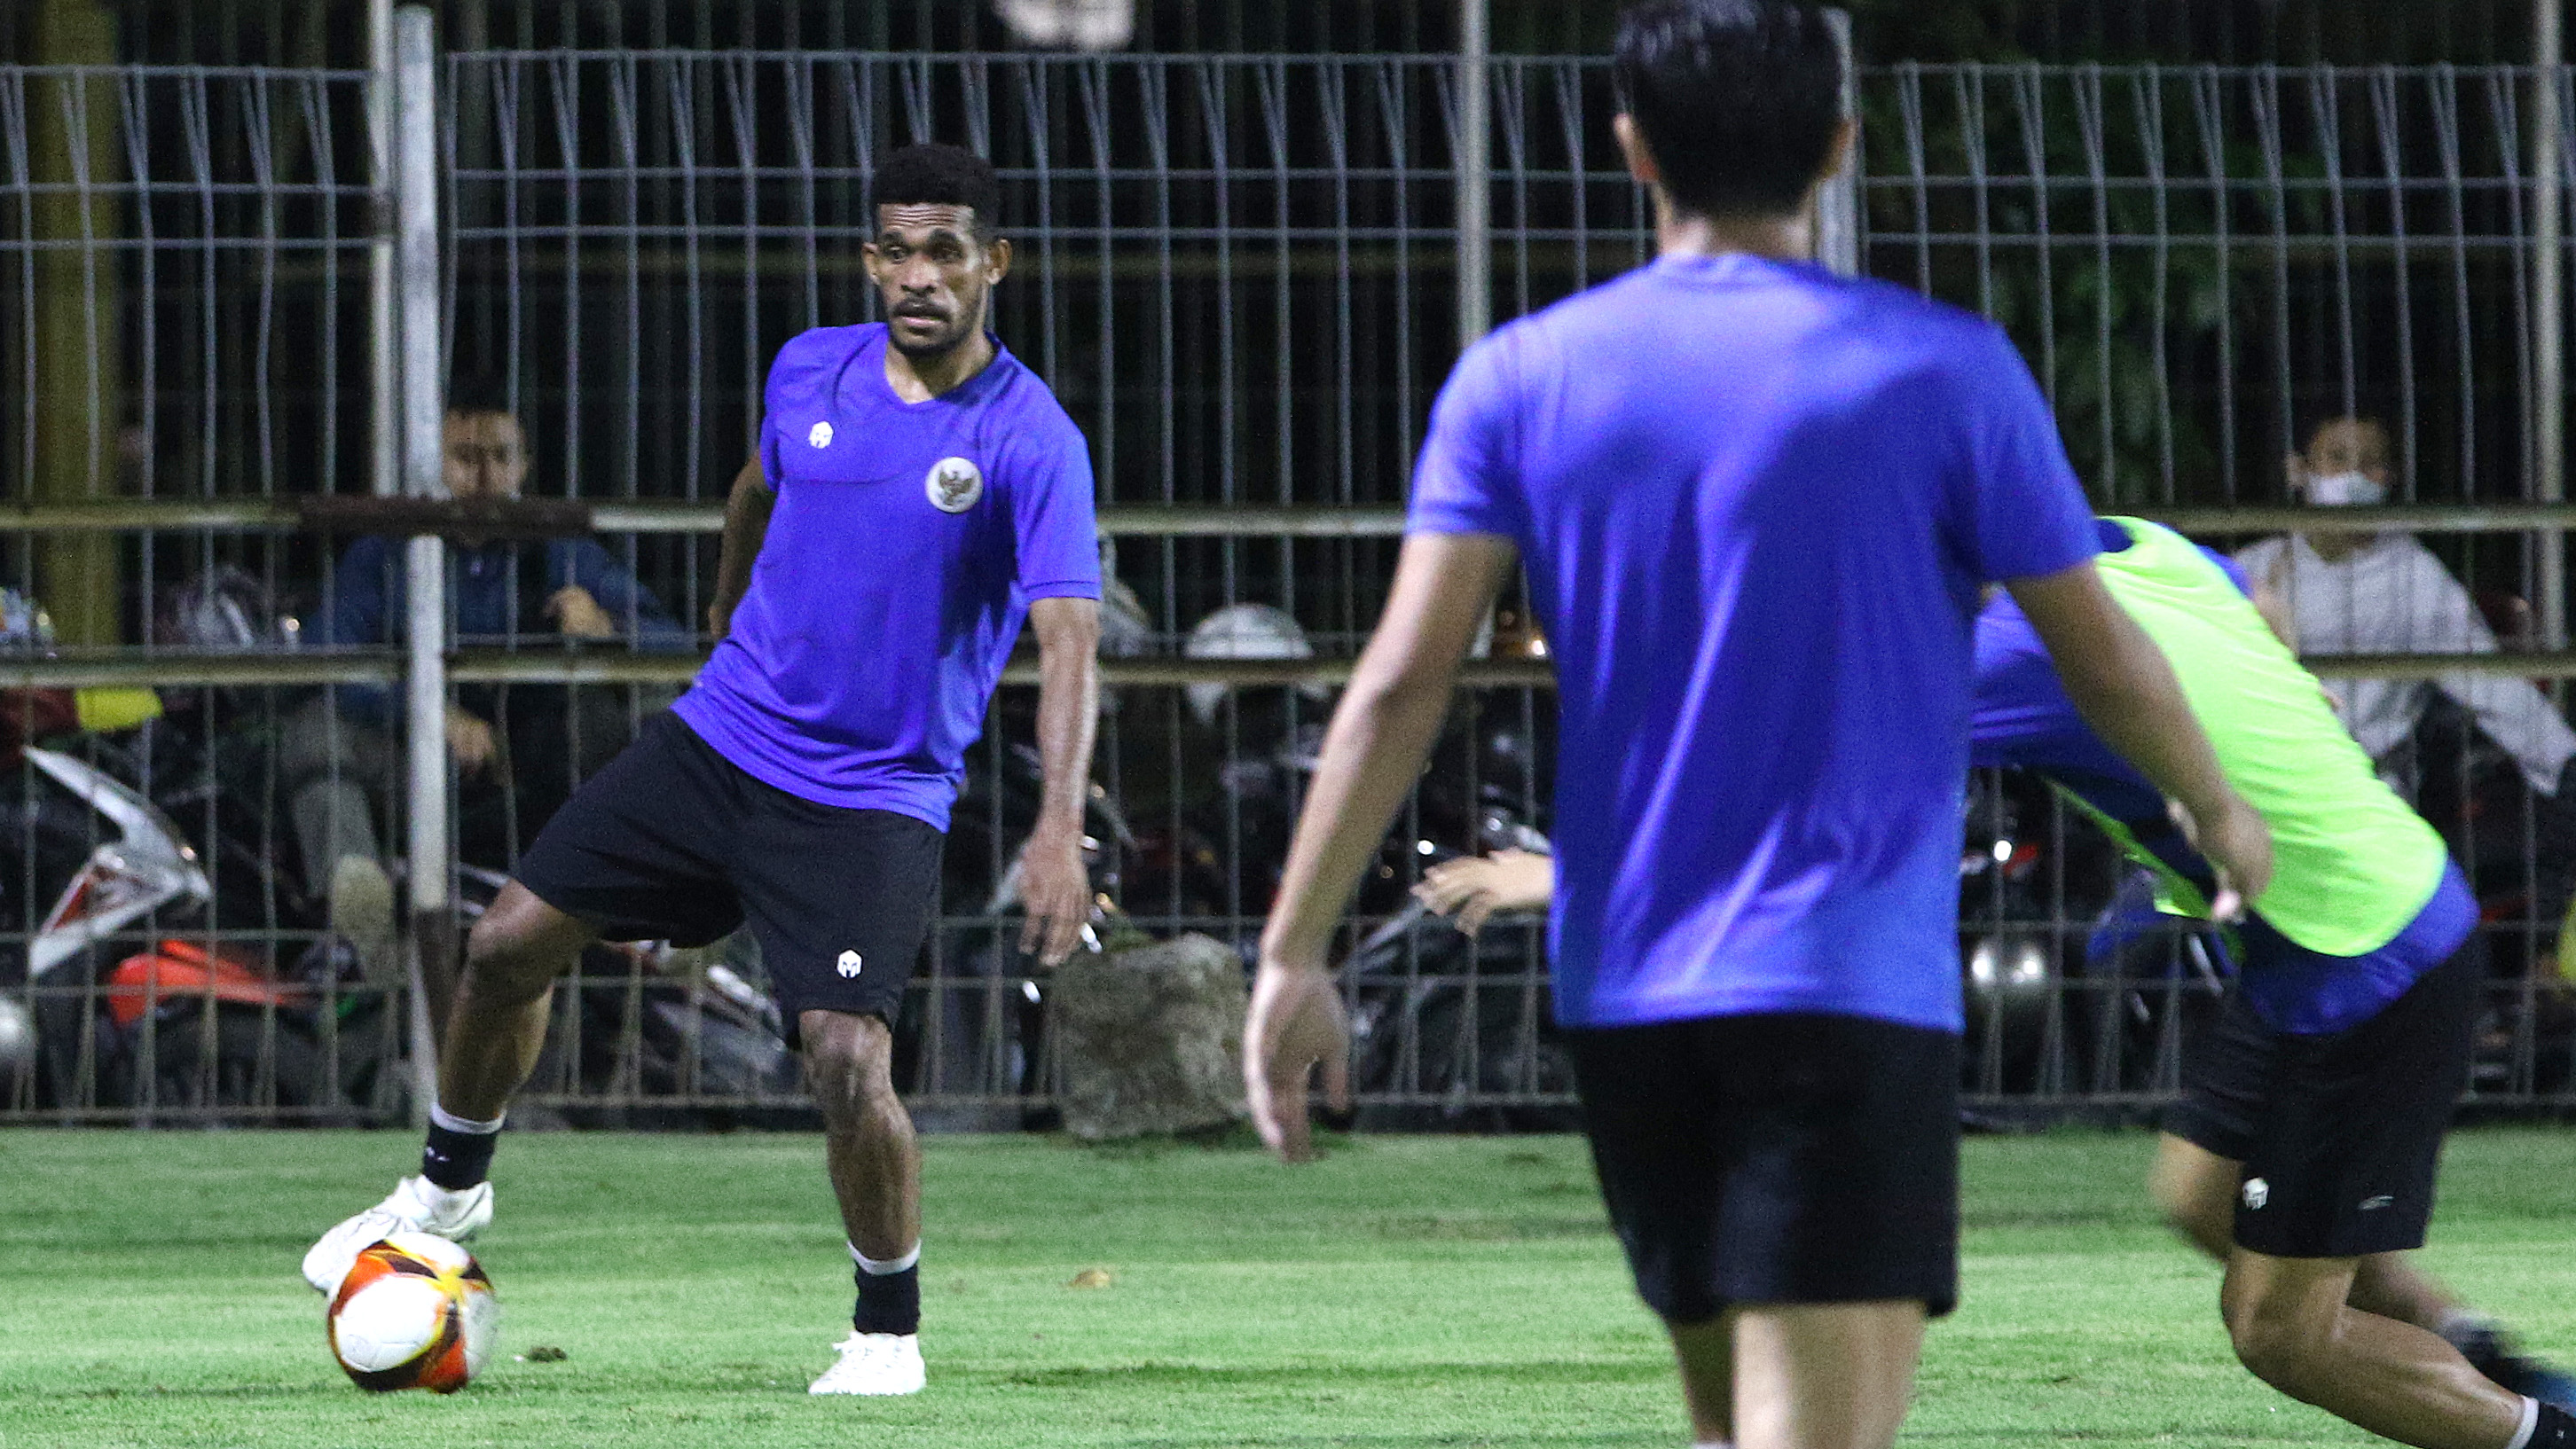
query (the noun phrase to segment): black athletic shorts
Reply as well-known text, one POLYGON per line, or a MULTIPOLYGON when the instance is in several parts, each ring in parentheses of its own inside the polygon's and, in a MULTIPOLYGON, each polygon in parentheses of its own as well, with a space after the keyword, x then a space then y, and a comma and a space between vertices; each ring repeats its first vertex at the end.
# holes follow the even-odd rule
POLYGON ((2273 1031, 2235 991, 2185 1058, 2182 1102, 2166 1117, 2165 1130, 2219 1156, 2244 1164, 2235 1215, 2235 1242, 2251 1251, 2281 1258, 2343 1258, 2422 1247, 2433 1206, 2440 1144, 2467 1076, 2475 1019, 2486 973, 2481 936, 2370 1019, 2340 1033, 2303 1036, 2273 1031))
POLYGON ((520 859, 515 878, 547 904, 596 925, 609 940, 668 939, 683 946, 710 943, 747 922, 760 944, 789 1046, 798 1046, 798 1013, 816 1008, 895 1019, 928 928, 937 890, 944 835, 928 823, 902 813, 830 806, 799 798, 755 778, 719 754, 673 713, 647 718, 633 743, 574 793, 520 859))
POLYGON ((1959 1037, 1951 1033, 1838 1014, 1785 1013, 1718 1017, 1642 1026, 1567 1031, 1603 1196, 1644 1301, 1671 1324, 1707 1323, 1730 1306, 1919 1300, 1935 1315, 1950 1312, 1957 1298, 1959 1037))

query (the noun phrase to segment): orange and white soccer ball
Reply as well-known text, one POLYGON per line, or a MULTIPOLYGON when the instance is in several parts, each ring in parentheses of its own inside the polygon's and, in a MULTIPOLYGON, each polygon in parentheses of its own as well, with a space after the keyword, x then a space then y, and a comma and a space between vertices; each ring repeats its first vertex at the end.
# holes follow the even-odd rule
POLYGON ((469 1253, 451 1241, 423 1233, 397 1232, 361 1251, 328 1309, 327 1322, 335 1358, 358 1386, 378 1393, 411 1388, 449 1394, 465 1386, 488 1363, 497 1342, 498 1306, 489 1279, 469 1253))

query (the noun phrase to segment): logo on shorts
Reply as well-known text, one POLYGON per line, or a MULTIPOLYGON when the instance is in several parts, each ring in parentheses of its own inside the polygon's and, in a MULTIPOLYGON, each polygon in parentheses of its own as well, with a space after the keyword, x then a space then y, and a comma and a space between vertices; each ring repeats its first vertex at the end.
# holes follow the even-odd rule
POLYGON ((983 492, 984 478, 978 466, 969 459, 953 456, 941 460, 927 475, 924 492, 932 505, 949 514, 961 513, 974 506, 983 492))
POLYGON ((2394 1199, 2392 1195, 2382 1194, 2367 1198, 2359 1204, 2359 1210, 2364 1212, 2384 1209, 2393 1205, 2394 1199))
POLYGON ((834 431, 829 421, 817 421, 808 433, 809 444, 814 448, 821 449, 829 446, 834 436, 834 431))
POLYGON ((844 978, 854 978, 860 975, 862 970, 862 956, 855 950, 844 950, 839 956, 837 962, 838 974, 844 978))
POLYGON ((2248 1179, 2243 1185, 2241 1196, 2244 1206, 2250 1210, 2260 1210, 2267 1204, 2269 1193, 2268 1183, 2260 1177, 2248 1179))

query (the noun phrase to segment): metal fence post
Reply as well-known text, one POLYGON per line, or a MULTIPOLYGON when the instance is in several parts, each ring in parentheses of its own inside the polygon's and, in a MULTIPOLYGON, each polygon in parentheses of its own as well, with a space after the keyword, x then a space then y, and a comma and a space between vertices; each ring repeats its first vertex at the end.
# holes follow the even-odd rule
MULTIPOLYGON (((1857 276, 1861 271, 1859 217, 1861 178, 1861 152, 1857 137, 1843 168, 1825 183, 1819 196, 1816 224, 1816 261, 1840 276, 1857 276)), ((1842 101, 1844 114, 1858 124, 1857 68, 1849 11, 1830 8, 1823 13, 1835 35, 1842 60, 1842 101)))
MULTIPOLYGON (((428 983, 446 976, 447 962, 432 963, 433 954, 450 949, 448 756, 445 731, 445 555, 443 539, 429 534, 410 539, 407 549, 407 690, 409 969, 415 1117, 423 1122, 435 1090, 435 1053, 428 983)), ((398 236, 401 454, 405 494, 421 497, 444 497, 442 458, 443 386, 441 367, 433 17, 427 6, 407 5, 396 16, 398 236)))
POLYGON ((395 318, 394 198, 396 183, 392 137, 392 119, 397 81, 394 59, 393 0, 369 0, 368 27, 370 82, 367 107, 373 183, 378 197, 369 252, 370 362, 371 430, 369 488, 378 496, 400 492, 399 418, 395 318))
POLYGON ((1489 0, 1461 0, 1461 50, 1457 72, 1459 144, 1456 216, 1458 225, 1457 299, 1461 351, 1490 331, 1492 306, 1491 261, 1491 184, 1489 0))
MULTIPOLYGON (((2565 496, 2566 431, 2563 218, 2565 162, 2560 90, 2563 53, 2563 0, 2537 0, 2534 27, 2535 86, 2533 172, 2536 184, 2533 268, 2533 427, 2536 501, 2557 502, 2565 496)), ((2539 621, 2545 648, 2566 647, 2565 534, 2552 528, 2537 535, 2539 621)))

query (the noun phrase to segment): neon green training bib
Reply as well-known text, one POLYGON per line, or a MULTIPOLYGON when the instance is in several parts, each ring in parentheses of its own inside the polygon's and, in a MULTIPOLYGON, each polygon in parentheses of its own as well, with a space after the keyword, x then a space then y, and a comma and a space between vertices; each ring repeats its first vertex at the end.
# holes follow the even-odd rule
MULTIPOLYGON (((2163 651, 2211 742, 2225 777, 2267 822, 2274 843, 2274 875, 2254 907, 2281 934, 2301 947, 2332 956, 2358 956, 2379 949, 2400 934, 2433 898, 2448 861, 2440 835, 2378 777, 2369 758, 2343 727, 2314 676, 2305 671, 2227 574, 2178 533, 2140 519, 2114 518, 2134 542, 2128 550, 2100 555, 2096 565, 2109 593, 2163 651)), ((2181 913, 2206 915, 2205 903, 2184 896, 2181 913)))

